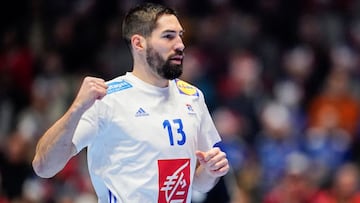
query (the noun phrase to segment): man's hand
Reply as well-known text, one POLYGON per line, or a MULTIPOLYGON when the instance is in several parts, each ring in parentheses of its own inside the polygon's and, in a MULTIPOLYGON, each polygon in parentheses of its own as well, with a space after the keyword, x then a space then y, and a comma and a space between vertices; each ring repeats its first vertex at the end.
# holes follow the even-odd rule
POLYGON ((108 86, 106 84, 104 80, 100 78, 90 77, 85 77, 83 81, 79 91, 73 103, 76 107, 84 111, 91 107, 96 100, 101 99, 106 95, 108 86))
POLYGON ((226 154, 217 147, 216 147, 206 152, 198 151, 196 151, 196 155, 200 164, 201 164, 207 173, 211 176, 215 178, 223 176, 229 171, 229 166, 228 161, 226 157, 226 154))

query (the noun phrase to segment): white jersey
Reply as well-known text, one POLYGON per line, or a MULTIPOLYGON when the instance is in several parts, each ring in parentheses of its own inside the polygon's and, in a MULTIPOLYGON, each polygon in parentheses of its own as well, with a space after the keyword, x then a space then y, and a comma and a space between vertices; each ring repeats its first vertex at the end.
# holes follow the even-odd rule
POLYGON ((78 152, 87 146, 89 173, 100 203, 131 203, 135 202, 148 203, 178 203, 182 202, 190 203, 191 199, 192 183, 196 166, 195 150, 207 151, 213 147, 215 143, 219 142, 220 138, 205 104, 203 95, 200 90, 181 80, 176 79, 169 82, 169 86, 165 88, 156 87, 144 82, 131 74, 127 73, 108 82, 108 93, 103 99, 96 102, 83 116, 78 125, 73 140, 78 152))

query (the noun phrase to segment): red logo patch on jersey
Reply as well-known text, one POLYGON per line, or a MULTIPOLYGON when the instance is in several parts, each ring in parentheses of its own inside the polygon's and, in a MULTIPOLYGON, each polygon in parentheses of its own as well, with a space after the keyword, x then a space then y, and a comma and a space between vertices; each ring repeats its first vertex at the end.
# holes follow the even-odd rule
POLYGON ((177 159, 175 160, 158 160, 159 180, 159 192, 158 203, 181 203, 186 202, 190 184, 190 159, 177 159))

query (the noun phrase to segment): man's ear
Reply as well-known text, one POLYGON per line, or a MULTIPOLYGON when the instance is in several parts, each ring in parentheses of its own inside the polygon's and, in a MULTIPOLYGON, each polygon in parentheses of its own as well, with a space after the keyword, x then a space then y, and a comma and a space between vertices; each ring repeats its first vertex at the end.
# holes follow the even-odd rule
POLYGON ((134 51, 141 51, 146 49, 146 41, 144 37, 140 35, 136 34, 131 37, 131 44, 134 51))

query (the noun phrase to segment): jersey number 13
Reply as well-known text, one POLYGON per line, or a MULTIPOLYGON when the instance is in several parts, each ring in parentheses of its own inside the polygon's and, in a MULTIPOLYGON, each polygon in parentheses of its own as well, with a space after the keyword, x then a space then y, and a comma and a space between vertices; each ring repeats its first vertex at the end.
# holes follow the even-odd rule
POLYGON ((178 145, 184 145, 186 141, 186 135, 184 131, 183 130, 183 124, 181 119, 173 119, 172 121, 166 120, 163 121, 163 125, 164 129, 167 129, 169 140, 171 146, 174 146, 174 140, 176 139, 178 145), (173 128, 177 130, 177 135, 175 139, 173 133, 173 128))

